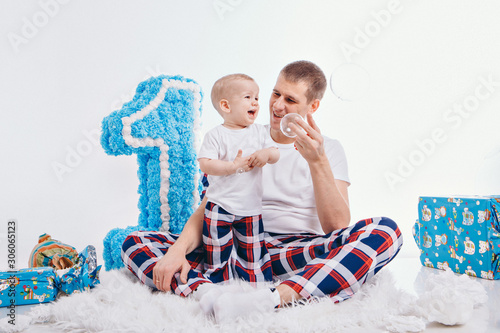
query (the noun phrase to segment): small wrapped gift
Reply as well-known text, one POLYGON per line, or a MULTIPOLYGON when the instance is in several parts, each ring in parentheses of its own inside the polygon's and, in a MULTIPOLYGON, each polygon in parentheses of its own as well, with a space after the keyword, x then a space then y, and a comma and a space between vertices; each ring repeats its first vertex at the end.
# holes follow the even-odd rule
POLYGON ((76 292, 80 292, 88 290, 96 285, 100 283, 99 278, 99 273, 102 266, 97 266, 97 260, 95 248, 92 246, 88 246, 80 253, 76 264, 71 268, 61 271, 57 271, 59 278, 56 280, 56 284, 59 290, 67 294, 71 294, 76 292))
POLYGON ((32 250, 28 263, 28 267, 52 267, 56 269, 65 269, 73 266, 78 258, 78 253, 75 248, 70 245, 61 242, 57 240, 52 239, 50 235, 44 234, 39 236, 38 244, 32 250))
POLYGON ((414 238, 421 252, 420 259, 424 266, 441 269, 451 268, 454 272, 487 279, 500 279, 500 196, 463 196, 459 197, 419 197, 419 217, 413 229, 414 238))

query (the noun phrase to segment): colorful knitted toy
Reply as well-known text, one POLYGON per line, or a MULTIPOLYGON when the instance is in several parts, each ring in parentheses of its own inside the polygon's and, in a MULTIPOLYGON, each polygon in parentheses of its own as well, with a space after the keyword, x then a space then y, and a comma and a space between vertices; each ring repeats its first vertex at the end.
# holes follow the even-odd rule
POLYGON ((140 196, 138 205, 140 212, 138 224, 124 229, 116 228, 111 230, 104 239, 104 250, 103 254, 106 270, 124 267, 121 258, 121 246, 127 235, 136 230, 169 231, 173 233, 180 233, 184 225, 200 202, 201 184, 199 166, 196 158, 201 140, 201 109, 202 91, 195 81, 179 76, 160 75, 141 82, 138 86, 133 100, 124 104, 120 110, 115 111, 103 120, 102 129, 101 144, 108 155, 127 155, 136 154, 139 166, 138 175, 140 182, 138 192, 140 196))

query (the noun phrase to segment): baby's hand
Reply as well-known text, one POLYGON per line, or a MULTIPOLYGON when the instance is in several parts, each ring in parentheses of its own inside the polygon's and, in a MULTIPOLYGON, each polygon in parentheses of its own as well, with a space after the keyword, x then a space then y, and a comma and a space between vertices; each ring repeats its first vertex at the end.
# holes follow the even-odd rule
POLYGON ((245 172, 246 172, 250 171, 253 167, 250 166, 250 161, 249 163, 250 156, 244 157, 242 157, 242 151, 243 150, 239 149, 237 155, 233 161, 233 169, 231 173, 234 173, 241 169, 245 172))
POLYGON ((262 149, 255 152, 249 156, 249 163, 250 167, 262 167, 268 163, 275 163, 279 157, 279 153, 277 148, 268 148, 266 149, 262 149))

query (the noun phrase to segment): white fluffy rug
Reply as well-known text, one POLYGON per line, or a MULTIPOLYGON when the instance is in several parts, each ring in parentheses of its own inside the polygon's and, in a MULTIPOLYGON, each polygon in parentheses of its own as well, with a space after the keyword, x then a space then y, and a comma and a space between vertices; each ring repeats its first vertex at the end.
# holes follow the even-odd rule
POLYGON ((31 324, 44 323, 45 327, 72 332, 243 332, 374 332, 382 331, 399 332, 418 332, 423 330, 428 322, 437 321, 447 325, 462 324, 469 320, 474 309, 487 301, 486 291, 480 283, 465 276, 458 276, 449 271, 430 275, 425 284, 425 288, 418 298, 396 287, 391 273, 383 270, 369 282, 351 299, 337 304, 326 298, 315 300, 306 304, 293 306, 263 315, 251 315, 246 318, 236 318, 232 323, 217 324, 213 318, 204 316, 196 300, 190 297, 184 298, 168 293, 151 292, 149 288, 139 283, 131 273, 124 269, 119 271, 102 272, 100 285, 90 292, 59 298, 56 302, 35 307, 24 316, 18 316, 16 326, 8 325, 5 320, 0 320, 0 331, 15 332, 21 331, 31 324))

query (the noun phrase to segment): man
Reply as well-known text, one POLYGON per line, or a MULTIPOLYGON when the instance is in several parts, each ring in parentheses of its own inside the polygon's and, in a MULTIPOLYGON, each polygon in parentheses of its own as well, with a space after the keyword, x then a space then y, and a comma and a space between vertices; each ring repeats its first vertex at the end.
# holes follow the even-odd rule
POLYGON ((402 235, 395 222, 387 218, 376 218, 360 221, 350 227, 350 214, 348 194, 349 179, 344 151, 339 142, 322 136, 312 116, 318 109, 327 85, 325 76, 319 67, 309 61, 297 61, 284 67, 279 75, 270 100, 270 134, 280 150, 280 160, 275 164, 263 168, 264 193, 263 198, 263 217, 266 245, 272 260, 273 274, 283 282, 274 289, 261 289, 251 293, 243 293, 212 286, 203 274, 201 239, 205 198, 186 224, 180 236, 147 232, 137 232, 128 237, 123 246, 122 257, 125 263, 143 283, 163 291, 173 290, 176 294, 186 296, 195 290, 205 312, 213 311, 219 320, 249 313, 253 311, 268 311, 273 308, 302 298, 329 296, 339 302, 351 297, 364 283, 395 257, 402 245, 402 235), (298 137, 290 138, 280 132, 280 119, 287 113, 297 113, 308 120, 289 125, 298 137))

